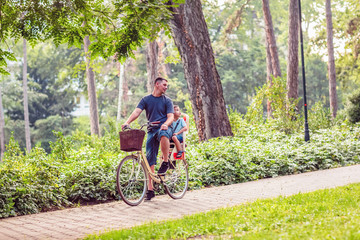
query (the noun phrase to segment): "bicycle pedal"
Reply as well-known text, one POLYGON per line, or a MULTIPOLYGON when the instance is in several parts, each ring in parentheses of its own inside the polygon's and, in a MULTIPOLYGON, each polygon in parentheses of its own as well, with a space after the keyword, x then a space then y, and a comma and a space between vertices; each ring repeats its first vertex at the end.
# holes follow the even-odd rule
POLYGON ((158 173, 159 180, 160 178, 161 183, 163 183, 165 179, 165 172, 164 175, 159 175, 158 173))

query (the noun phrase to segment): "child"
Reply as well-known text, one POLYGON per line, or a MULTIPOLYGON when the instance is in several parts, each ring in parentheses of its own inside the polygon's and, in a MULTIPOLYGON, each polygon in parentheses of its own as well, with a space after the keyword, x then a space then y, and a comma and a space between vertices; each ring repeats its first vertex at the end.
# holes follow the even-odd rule
POLYGON ((187 129, 187 125, 185 122, 183 118, 180 118, 181 114, 180 109, 178 105, 174 105, 174 122, 172 123, 173 135, 171 139, 174 143, 178 151, 176 158, 180 158, 181 157, 183 152, 184 152, 181 146, 181 144, 183 141, 183 132, 189 130, 187 129))

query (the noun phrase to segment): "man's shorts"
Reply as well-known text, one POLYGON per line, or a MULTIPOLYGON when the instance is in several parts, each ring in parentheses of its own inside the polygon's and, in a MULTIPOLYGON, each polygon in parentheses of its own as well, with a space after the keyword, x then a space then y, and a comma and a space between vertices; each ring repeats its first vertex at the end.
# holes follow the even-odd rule
POLYGON ((146 151, 146 157, 150 166, 155 165, 156 165, 157 161, 157 157, 159 148, 160 142, 161 137, 164 136, 169 139, 171 139, 172 133, 172 129, 170 128, 167 129, 169 130, 165 130, 155 129, 147 134, 146 151))

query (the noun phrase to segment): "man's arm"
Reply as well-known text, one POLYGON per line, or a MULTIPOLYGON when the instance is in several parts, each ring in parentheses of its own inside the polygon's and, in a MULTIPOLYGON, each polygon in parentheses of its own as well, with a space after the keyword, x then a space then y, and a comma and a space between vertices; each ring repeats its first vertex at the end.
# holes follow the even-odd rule
POLYGON ((172 113, 168 113, 167 115, 167 119, 165 123, 161 126, 161 130, 166 130, 168 129, 168 125, 169 127, 173 122, 174 118, 174 114, 172 113))
POLYGON ((125 125, 129 125, 132 122, 137 119, 143 110, 139 108, 136 108, 129 117, 126 121, 122 126, 122 129, 125 125))

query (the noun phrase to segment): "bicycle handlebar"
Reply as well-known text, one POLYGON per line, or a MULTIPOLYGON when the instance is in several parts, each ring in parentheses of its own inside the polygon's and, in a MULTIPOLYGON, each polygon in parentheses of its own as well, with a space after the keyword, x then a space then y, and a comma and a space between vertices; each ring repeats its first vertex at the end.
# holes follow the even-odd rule
MULTIPOLYGON (((160 121, 156 121, 154 122, 148 122, 142 125, 141 125, 140 129, 141 129, 145 126, 154 127, 158 126, 161 122, 160 121)), ((131 125, 125 125, 122 129, 122 131, 133 129, 129 126, 131 125)))

